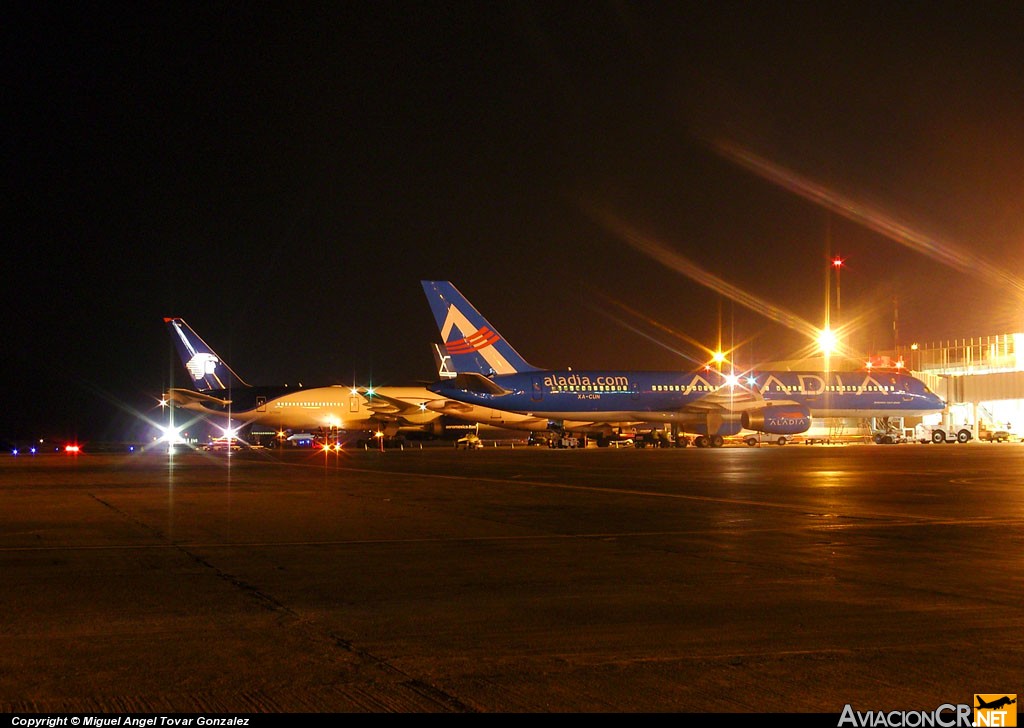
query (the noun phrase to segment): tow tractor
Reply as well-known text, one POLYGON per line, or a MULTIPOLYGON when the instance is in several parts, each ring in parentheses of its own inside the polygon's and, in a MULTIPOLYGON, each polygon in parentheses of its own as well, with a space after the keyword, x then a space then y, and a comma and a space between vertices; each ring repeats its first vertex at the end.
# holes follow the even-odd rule
POLYGON ((920 423, 916 426, 914 435, 916 440, 922 443, 933 443, 937 444, 948 443, 967 443, 974 438, 974 426, 969 424, 955 425, 950 423, 929 426, 920 423))

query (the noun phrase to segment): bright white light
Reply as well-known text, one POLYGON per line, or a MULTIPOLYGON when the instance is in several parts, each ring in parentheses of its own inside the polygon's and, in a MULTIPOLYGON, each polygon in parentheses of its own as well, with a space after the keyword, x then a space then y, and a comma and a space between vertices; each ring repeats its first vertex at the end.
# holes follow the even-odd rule
POLYGON ((735 387, 739 382, 739 377, 735 375, 731 374, 725 376, 725 385, 731 387, 735 387))
POLYGON ((162 434, 158 441, 159 442, 165 442, 169 444, 181 444, 185 443, 181 433, 185 426, 174 427, 168 426, 161 426, 160 429, 162 434))
POLYGON ((837 339, 835 333, 830 328, 826 328, 821 331, 818 337, 818 344, 820 349, 826 354, 830 354, 835 350, 837 343, 837 339))

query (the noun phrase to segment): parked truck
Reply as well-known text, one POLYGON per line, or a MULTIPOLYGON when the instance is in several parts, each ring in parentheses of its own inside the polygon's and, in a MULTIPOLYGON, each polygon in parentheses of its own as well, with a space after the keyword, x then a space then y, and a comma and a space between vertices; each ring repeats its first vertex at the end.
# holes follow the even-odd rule
POLYGON ((1011 438, 1010 427, 1008 422, 1004 428, 997 425, 985 423, 979 423, 978 439, 981 441, 992 442, 1008 442, 1011 438))

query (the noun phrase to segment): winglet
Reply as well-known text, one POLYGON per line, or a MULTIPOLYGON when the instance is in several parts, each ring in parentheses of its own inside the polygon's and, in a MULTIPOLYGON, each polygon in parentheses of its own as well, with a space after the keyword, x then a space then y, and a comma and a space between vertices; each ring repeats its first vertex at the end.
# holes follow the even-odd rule
POLYGON ((495 329, 449 281, 421 281, 423 287, 451 361, 451 368, 458 372, 471 372, 486 375, 511 373, 538 370, 523 359, 495 329))

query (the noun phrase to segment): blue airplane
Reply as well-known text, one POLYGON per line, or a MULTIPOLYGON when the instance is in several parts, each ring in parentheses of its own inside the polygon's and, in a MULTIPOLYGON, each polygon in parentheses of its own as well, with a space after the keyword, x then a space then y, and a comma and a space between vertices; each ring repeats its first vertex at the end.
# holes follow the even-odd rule
POLYGON ((945 403, 922 382, 906 373, 891 371, 826 372, 818 371, 767 371, 746 373, 742 378, 709 369, 694 371, 610 371, 544 370, 528 364, 449 281, 421 281, 456 376, 428 385, 428 389, 448 399, 548 419, 551 429, 571 431, 579 427, 603 430, 598 446, 608 445, 610 434, 630 424, 667 425, 677 432, 695 433, 694 442, 698 447, 721 447, 725 437, 747 430, 775 436, 778 442, 809 430, 812 418, 879 418, 919 416, 943 411, 945 403))

